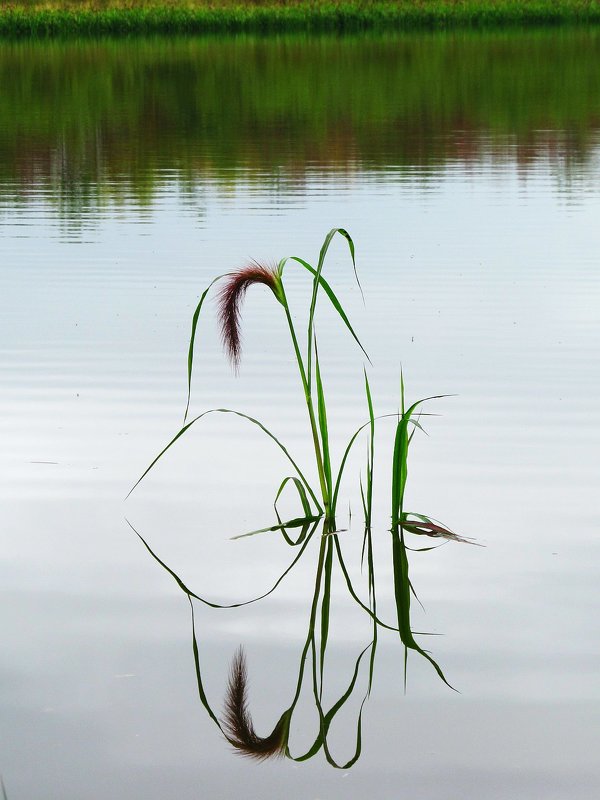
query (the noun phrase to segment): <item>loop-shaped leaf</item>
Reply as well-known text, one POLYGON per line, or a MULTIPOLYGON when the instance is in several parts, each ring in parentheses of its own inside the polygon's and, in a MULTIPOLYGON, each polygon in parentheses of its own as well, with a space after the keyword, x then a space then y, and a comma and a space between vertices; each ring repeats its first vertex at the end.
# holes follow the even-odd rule
POLYGON ((165 447, 161 451, 150 464, 128 493, 125 499, 127 499, 135 489, 162 457, 175 443, 190 428, 198 421, 211 414, 215 413, 232 414, 248 421, 260 428, 270 439, 274 441, 279 448, 284 454, 292 465, 318 510, 322 514, 322 508, 313 490, 302 472, 283 443, 260 422, 254 418, 241 412, 230 409, 219 408, 207 410, 184 425, 165 447))

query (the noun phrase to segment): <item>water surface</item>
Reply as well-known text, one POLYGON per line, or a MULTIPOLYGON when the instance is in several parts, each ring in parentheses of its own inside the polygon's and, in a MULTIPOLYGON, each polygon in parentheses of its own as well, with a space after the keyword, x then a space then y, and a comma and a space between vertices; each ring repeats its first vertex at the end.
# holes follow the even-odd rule
MULTIPOLYGON (((2 772, 9 797, 45 798, 280 797, 396 797, 400 789, 413 798, 595 798, 599 779, 598 592, 598 448, 600 36, 596 31, 401 36, 397 37, 152 40, 6 44, 0 51, 0 204, 2 335, 1 583, 2 591, 2 772), (449 692, 424 660, 410 658, 407 695, 403 696, 401 644, 392 635, 381 640, 373 694, 365 709, 362 758, 351 771, 334 772, 319 756, 306 764, 250 764, 232 755, 196 699, 188 605, 172 580, 153 562, 125 522, 126 515, 191 587, 221 603, 253 596, 268 587, 290 557, 285 547, 268 536, 231 543, 229 536, 273 522, 270 503, 286 467, 272 446, 241 420, 215 419, 183 441, 126 504, 122 499, 145 466, 178 428, 185 403, 185 362, 191 312, 208 280, 252 257, 272 259, 293 253, 315 261, 324 234, 338 224, 355 237, 364 307, 343 245, 335 244, 326 271, 371 355, 376 412, 398 408, 400 364, 410 398, 450 392, 415 443, 407 492, 412 509, 436 516, 487 549, 450 544, 432 553, 414 554, 411 573, 427 614, 414 610, 414 628, 445 634, 427 643, 460 695, 449 692)), ((198 613, 207 690, 219 709, 230 658, 241 641, 248 652, 252 709, 258 730, 270 731, 290 694, 309 609, 316 548, 275 596, 242 611, 198 613)), ((202 324, 193 408, 236 407, 263 420, 310 466, 310 443, 283 319, 267 293, 257 288, 247 296, 243 371, 234 378, 222 355, 212 309, 202 324)), ((336 459, 365 413, 361 355, 324 304, 317 322, 336 459)), ((329 668, 333 687, 345 683, 369 633, 336 583, 329 668)), ((382 424, 377 442, 376 533, 385 613, 392 617, 388 542, 390 428, 382 424)), ((340 507, 354 511, 347 548, 360 541, 358 481, 362 451, 350 468, 340 507)), ((289 292, 300 316, 309 286, 292 272, 289 292)), ((299 746, 309 740, 314 721, 308 710, 293 734, 299 746)), ((342 724, 331 737, 340 759, 353 744, 342 724)))

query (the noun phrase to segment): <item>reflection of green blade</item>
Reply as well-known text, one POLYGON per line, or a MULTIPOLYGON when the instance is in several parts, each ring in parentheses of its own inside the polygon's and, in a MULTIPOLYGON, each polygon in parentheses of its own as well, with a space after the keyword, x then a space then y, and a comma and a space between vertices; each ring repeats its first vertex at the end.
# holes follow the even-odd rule
MULTIPOLYGON (((360 663, 366 651, 373 648, 372 642, 360 653, 356 661, 352 677, 348 687, 328 712, 324 713, 316 687, 316 683, 313 679, 313 694, 319 717, 320 726, 318 734, 309 750, 301 756, 292 756, 289 750, 285 753, 293 760, 299 762, 309 760, 323 747, 326 759, 331 766, 338 769, 348 769, 357 761, 361 754, 362 738, 362 713, 364 705, 368 696, 368 691, 364 696, 361 703, 357 720, 357 728, 355 752, 351 758, 344 763, 337 762, 331 754, 327 738, 331 724, 336 715, 350 698, 354 690, 359 672, 360 663)), ((314 660, 314 641, 313 643, 313 664, 314 660)))
POLYGON ((330 535, 326 541, 326 546, 327 550, 325 559, 324 568, 323 594, 321 604, 320 650, 319 673, 319 698, 321 698, 323 689, 323 680, 325 656, 329 632, 330 608, 332 569, 333 545, 333 539, 330 535))
POLYGON ((200 664, 199 651, 195 627, 195 618, 193 604, 190 594, 188 598, 190 605, 191 613, 192 635, 192 643, 196 678, 198 691, 201 702, 209 715, 222 733, 223 731, 220 722, 210 706, 202 681, 200 664))
POLYGON ((266 592, 256 597, 249 600, 231 604, 219 604, 205 599, 195 593, 188 588, 177 574, 164 562, 157 556, 146 541, 127 520, 128 524, 140 539, 154 560, 167 572, 172 576, 179 587, 186 595, 195 599, 212 608, 237 608, 257 602, 271 594, 279 585, 300 559, 305 551, 317 527, 317 523, 315 523, 305 540, 300 550, 292 562, 280 576, 272 587, 266 592))
MULTIPOLYGON (((413 650, 421 655, 430 662, 443 682, 454 690, 453 686, 448 682, 436 661, 424 650, 420 647, 414 638, 410 623, 410 599, 411 589, 408 560, 402 536, 398 526, 393 526, 392 531, 392 543, 395 599, 398 618, 398 628, 401 640, 407 649, 413 650)), ((406 670, 405 672, 405 685, 406 683, 406 670)))
POLYGON ((295 696, 288 712, 291 718, 299 699, 304 677, 306 658, 310 651, 312 670, 312 691, 315 704, 319 717, 319 731, 310 748, 301 756, 293 756, 288 745, 285 754, 294 761, 305 761, 316 755, 322 746, 328 763, 335 768, 347 769, 353 765, 361 754, 361 728, 363 707, 369 692, 370 686, 362 700, 357 720, 357 730, 355 751, 352 757, 344 763, 336 762, 329 749, 327 738, 330 726, 335 717, 352 695, 356 685, 361 661, 367 650, 376 648, 374 640, 358 655, 350 683, 326 714, 322 706, 323 676, 323 665, 327 643, 328 619, 331 588, 331 573, 333 545, 332 539, 337 542, 337 536, 333 534, 329 537, 322 537, 309 624, 309 630, 300 661, 300 666, 295 696), (317 649, 317 637, 316 618, 319 600, 321 600, 321 640, 317 649), (324 626, 324 613, 328 618, 324 626))

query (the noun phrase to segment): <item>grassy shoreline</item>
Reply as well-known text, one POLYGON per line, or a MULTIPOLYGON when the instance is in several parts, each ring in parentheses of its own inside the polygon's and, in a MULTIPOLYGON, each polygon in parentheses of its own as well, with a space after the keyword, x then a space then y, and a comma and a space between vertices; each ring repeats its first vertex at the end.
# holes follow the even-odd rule
POLYGON ((600 24, 600 0, 395 0, 339 0, 278 2, 274 0, 257 0, 243 4, 237 0, 145 0, 137 3, 130 0, 63 0, 59 2, 39 2, 35 0, 19 0, 0 7, 0 38, 29 37, 152 34, 168 33, 187 34, 213 33, 340 32, 477 28, 524 27, 575 24, 600 24))

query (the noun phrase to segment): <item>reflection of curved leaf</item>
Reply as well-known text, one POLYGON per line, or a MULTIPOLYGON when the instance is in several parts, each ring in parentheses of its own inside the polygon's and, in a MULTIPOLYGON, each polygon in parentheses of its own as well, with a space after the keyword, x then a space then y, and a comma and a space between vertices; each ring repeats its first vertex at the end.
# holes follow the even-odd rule
MULTIPOLYGON (((296 685, 291 704, 285 709, 272 733, 264 739, 255 734, 244 691, 239 692, 240 682, 235 683, 237 706, 236 727, 232 728, 231 703, 232 686, 230 677, 224 722, 218 718, 210 704, 203 684, 200 660, 200 644, 197 638, 193 599, 213 608, 235 608, 255 602, 273 592, 302 556, 319 524, 317 518, 303 541, 294 560, 268 592, 249 601, 231 604, 219 604, 206 600, 190 590, 176 573, 159 558, 140 534, 130 525, 150 554, 174 579, 187 598, 191 608, 192 640, 196 681, 200 701, 212 720, 230 743, 241 753, 261 759, 282 753, 294 761, 306 761, 323 749, 325 760, 336 769, 348 769, 359 759, 362 746, 362 713, 372 687, 375 654, 377 647, 377 627, 381 626, 399 633, 405 649, 405 671, 408 649, 415 650, 432 664, 443 681, 450 686, 434 659, 416 643, 410 624, 410 595, 412 588, 408 573, 408 564, 401 530, 391 531, 394 548, 394 588, 399 611, 399 627, 395 628, 382 622, 375 614, 373 565, 370 537, 368 551, 369 589, 371 608, 361 601, 354 590, 343 556, 338 535, 325 523, 320 545, 307 633, 300 657, 296 685), (334 572, 334 551, 351 596, 373 620, 373 638, 356 659, 350 681, 334 703, 327 710, 323 705, 326 651, 329 642, 330 606, 334 572), (370 655, 366 689, 356 716, 356 738, 354 751, 348 760, 340 763, 332 754, 328 738, 333 721, 355 692, 362 662, 368 651, 370 655), (313 701, 318 714, 318 730, 310 747, 301 755, 293 755, 289 743, 290 724, 305 682, 307 665, 309 670, 313 701)), ((275 531, 287 527, 305 527, 307 518, 300 518, 270 528, 275 531)))
POLYGON ((320 697, 315 692, 315 699, 320 721, 320 730, 311 747, 301 756, 293 756, 288 747, 286 754, 289 758, 297 762, 305 761, 316 755, 319 749, 323 746, 327 761, 336 768, 346 769, 352 766, 360 757, 361 747, 361 732, 362 710, 368 694, 362 700, 357 721, 357 742, 355 752, 351 759, 343 764, 337 763, 331 756, 327 742, 327 735, 334 718, 351 696, 354 690, 358 676, 360 664, 365 653, 374 647, 373 641, 361 651, 357 659, 351 680, 347 688, 327 713, 323 713, 320 697))
POLYGON ((271 589, 257 597, 249 600, 231 604, 219 604, 205 599, 198 595, 188 588, 177 574, 164 562, 157 556, 146 541, 127 520, 128 524, 140 539, 154 560, 173 577, 180 589, 189 597, 196 599, 206 605, 213 608, 236 608, 251 604, 263 599, 272 593, 301 558, 312 537, 317 526, 317 522, 306 538, 300 550, 292 562, 280 576, 271 589))
POLYGON ((222 733, 223 731, 222 726, 213 711, 208 701, 202 681, 199 654, 199 649, 196 635, 195 624, 195 618, 193 604, 190 594, 187 595, 191 610, 192 642, 196 678, 199 696, 202 704, 211 718, 222 733))
POLYGON ((359 606, 370 615, 372 619, 376 621, 379 626, 398 633, 398 628, 385 623, 376 616, 366 604, 361 601, 353 587, 351 579, 344 561, 339 542, 336 537, 335 541, 338 558, 347 587, 351 596, 359 606))
POLYGON ((405 647, 418 653, 431 663, 441 680, 450 688, 457 691, 447 680, 438 664, 429 653, 419 646, 414 637, 410 624, 410 600, 411 588, 406 551, 401 530, 396 525, 392 529, 392 544, 395 598, 398 617, 398 627, 401 640, 405 647))

